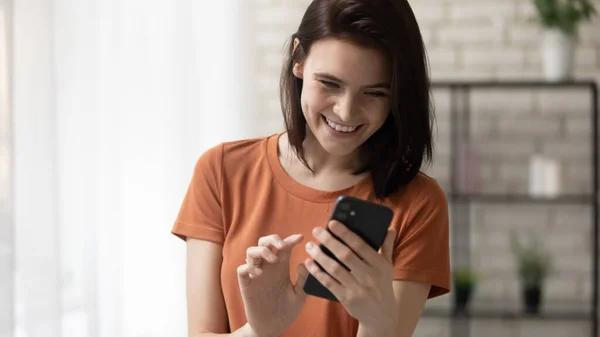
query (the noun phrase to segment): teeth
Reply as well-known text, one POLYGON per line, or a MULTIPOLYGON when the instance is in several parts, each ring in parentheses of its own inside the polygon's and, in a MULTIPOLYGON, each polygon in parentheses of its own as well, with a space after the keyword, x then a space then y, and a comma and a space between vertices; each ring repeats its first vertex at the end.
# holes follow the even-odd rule
POLYGON ((329 126, 337 131, 342 132, 352 132, 358 127, 356 126, 343 126, 332 121, 326 118, 327 123, 329 126))

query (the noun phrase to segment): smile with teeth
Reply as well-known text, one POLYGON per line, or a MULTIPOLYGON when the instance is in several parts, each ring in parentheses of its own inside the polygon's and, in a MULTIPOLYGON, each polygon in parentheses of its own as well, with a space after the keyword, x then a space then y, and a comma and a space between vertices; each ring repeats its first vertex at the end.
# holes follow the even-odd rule
POLYGON ((338 124, 325 117, 327 123, 331 128, 337 130, 335 131, 349 133, 354 131, 361 125, 355 126, 347 126, 338 124))

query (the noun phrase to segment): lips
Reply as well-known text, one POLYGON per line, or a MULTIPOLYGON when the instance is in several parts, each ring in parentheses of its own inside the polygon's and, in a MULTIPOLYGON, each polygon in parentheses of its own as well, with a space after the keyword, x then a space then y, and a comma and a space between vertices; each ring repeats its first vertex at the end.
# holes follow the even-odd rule
POLYGON ((329 127, 330 128, 338 132, 343 133, 350 134, 356 132, 362 125, 363 124, 355 125, 350 125, 342 124, 335 122, 324 116, 323 117, 325 122, 329 127))

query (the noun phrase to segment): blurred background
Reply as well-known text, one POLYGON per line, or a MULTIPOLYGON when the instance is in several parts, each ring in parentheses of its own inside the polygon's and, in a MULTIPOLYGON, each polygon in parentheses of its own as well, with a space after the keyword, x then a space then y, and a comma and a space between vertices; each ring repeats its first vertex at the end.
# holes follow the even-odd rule
MULTIPOLYGON (((295 31, 310 0, 0 0, 0 337, 141 337, 186 336, 184 243, 169 233, 198 157, 206 149, 222 141, 270 135, 283 129, 278 98, 278 82, 284 45, 295 31)), ((598 98, 596 85, 600 79, 600 16, 592 14, 590 4, 600 11, 600 1, 504 0, 411 0, 428 52, 437 120, 435 161, 425 171, 439 180, 450 199, 454 293, 428 302, 415 336, 598 336, 598 254, 598 98)))

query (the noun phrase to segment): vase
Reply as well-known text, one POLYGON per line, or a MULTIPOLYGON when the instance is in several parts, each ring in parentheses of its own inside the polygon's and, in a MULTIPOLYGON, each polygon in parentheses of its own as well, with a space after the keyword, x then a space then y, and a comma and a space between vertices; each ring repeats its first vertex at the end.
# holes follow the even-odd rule
POLYGON ((457 288, 454 293, 454 295, 455 313, 459 314, 467 312, 468 306, 472 292, 472 288, 457 288))
POLYGON ((541 294, 542 292, 540 287, 525 287, 523 290, 523 296, 525 313, 530 314, 538 314, 541 301, 541 294))
POLYGON ((574 37, 563 32, 557 29, 546 29, 543 34, 542 47, 543 69, 546 80, 556 82, 568 80, 572 77, 574 58, 574 51, 575 45, 574 37))

